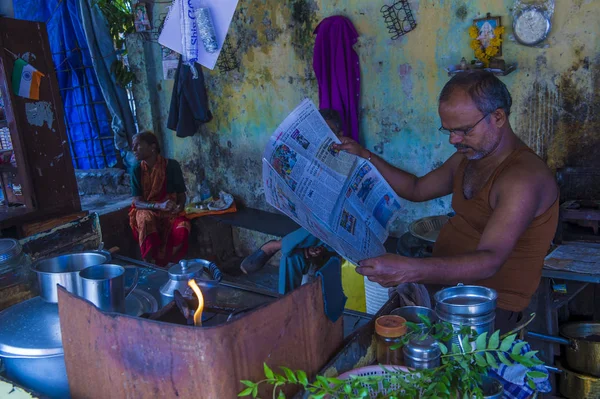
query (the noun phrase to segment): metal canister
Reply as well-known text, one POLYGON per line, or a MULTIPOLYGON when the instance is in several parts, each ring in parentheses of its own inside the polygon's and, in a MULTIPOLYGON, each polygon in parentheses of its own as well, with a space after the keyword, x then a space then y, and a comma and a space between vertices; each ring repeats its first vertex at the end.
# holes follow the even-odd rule
MULTIPOLYGON (((434 296, 436 303, 435 311, 440 320, 450 323, 455 331, 459 331, 463 327, 468 327, 478 335, 486 332, 491 335, 494 332, 497 295, 496 291, 487 287, 458 285, 458 286, 447 288, 437 292, 434 296)), ((460 347, 461 342, 458 334, 455 334, 449 344, 455 344, 460 347)), ((468 348, 462 348, 464 351, 468 348)))
POLYGON ((418 337, 412 339, 408 344, 403 347, 404 360, 405 366, 415 369, 430 369, 439 367, 441 364, 441 351, 436 340, 430 337, 418 337))

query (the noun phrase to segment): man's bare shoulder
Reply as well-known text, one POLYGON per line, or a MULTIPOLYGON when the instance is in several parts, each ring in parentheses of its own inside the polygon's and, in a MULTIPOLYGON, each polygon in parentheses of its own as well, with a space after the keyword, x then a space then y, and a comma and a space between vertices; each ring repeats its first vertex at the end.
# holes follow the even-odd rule
POLYGON ((506 171, 502 174, 523 181, 532 181, 534 180, 542 184, 555 184, 555 177, 551 170, 543 160, 533 152, 525 151, 505 170, 506 171))
MULTIPOLYGON (((497 181, 498 194, 505 190, 514 194, 518 193, 523 194, 531 194, 531 196, 536 197, 540 203, 538 214, 542 213, 554 203, 558 195, 558 187, 554 175, 551 170, 543 160, 534 153, 528 151, 522 153, 513 163, 502 172, 497 181)), ((525 197, 531 197, 528 195, 522 195, 525 197)))

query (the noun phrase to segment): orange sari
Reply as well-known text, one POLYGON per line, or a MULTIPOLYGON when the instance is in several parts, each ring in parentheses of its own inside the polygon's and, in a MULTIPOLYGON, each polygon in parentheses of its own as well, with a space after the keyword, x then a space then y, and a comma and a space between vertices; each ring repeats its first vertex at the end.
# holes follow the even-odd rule
MULTIPOLYGON (((137 209, 133 204, 129 213, 130 223, 135 239, 138 241, 143 258, 150 254, 158 266, 164 266, 171 262, 178 262, 187 254, 189 233, 191 228, 190 222, 183 216, 158 210, 144 209, 137 209)), ((151 168, 142 160, 141 165, 141 183, 143 191, 143 201, 147 202, 158 203, 169 200, 176 202, 177 193, 167 193, 166 175, 167 159, 159 155, 156 164, 151 168)))

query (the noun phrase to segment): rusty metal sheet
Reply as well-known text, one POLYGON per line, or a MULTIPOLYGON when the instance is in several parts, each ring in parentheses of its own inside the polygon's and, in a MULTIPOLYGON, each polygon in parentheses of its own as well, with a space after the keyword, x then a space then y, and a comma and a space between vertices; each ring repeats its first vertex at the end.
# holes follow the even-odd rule
MULTIPOLYGON (((342 317, 334 324, 325 317, 320 279, 294 290, 287 295, 226 324, 203 328, 171 324, 157 321, 101 312, 88 302, 59 288, 59 310, 66 365, 72 397, 77 398, 135 398, 158 397, 207 398, 235 398, 243 388, 240 380, 245 379, 257 381, 263 378, 263 361, 272 366, 287 366, 293 369, 301 369, 313 376, 340 347, 343 337, 342 317)), ((259 396, 272 395, 269 386, 259 396)), ((288 395, 294 394, 295 387, 289 387, 288 395)))

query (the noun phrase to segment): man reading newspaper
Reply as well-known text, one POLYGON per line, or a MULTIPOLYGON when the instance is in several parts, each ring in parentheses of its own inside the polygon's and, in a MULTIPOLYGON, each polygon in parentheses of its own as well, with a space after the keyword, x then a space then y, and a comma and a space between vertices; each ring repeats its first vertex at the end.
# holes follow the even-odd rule
POLYGON ((444 87, 439 98, 440 132, 449 135, 449 142, 458 150, 442 166, 420 178, 393 166, 348 138, 342 138, 342 144, 335 147, 371 161, 399 196, 411 201, 420 202, 452 194, 452 206, 456 214, 443 228, 434 247, 433 257, 424 259, 411 258, 390 254, 362 260, 357 271, 372 281, 388 287, 408 282, 448 285, 459 283, 470 283, 493 288, 498 292, 498 310, 496 314, 496 327, 502 330, 510 330, 521 318, 539 284, 544 260, 556 230, 558 215, 558 187, 549 168, 514 132, 509 121, 512 99, 506 86, 491 73, 482 71, 455 75, 444 87))

